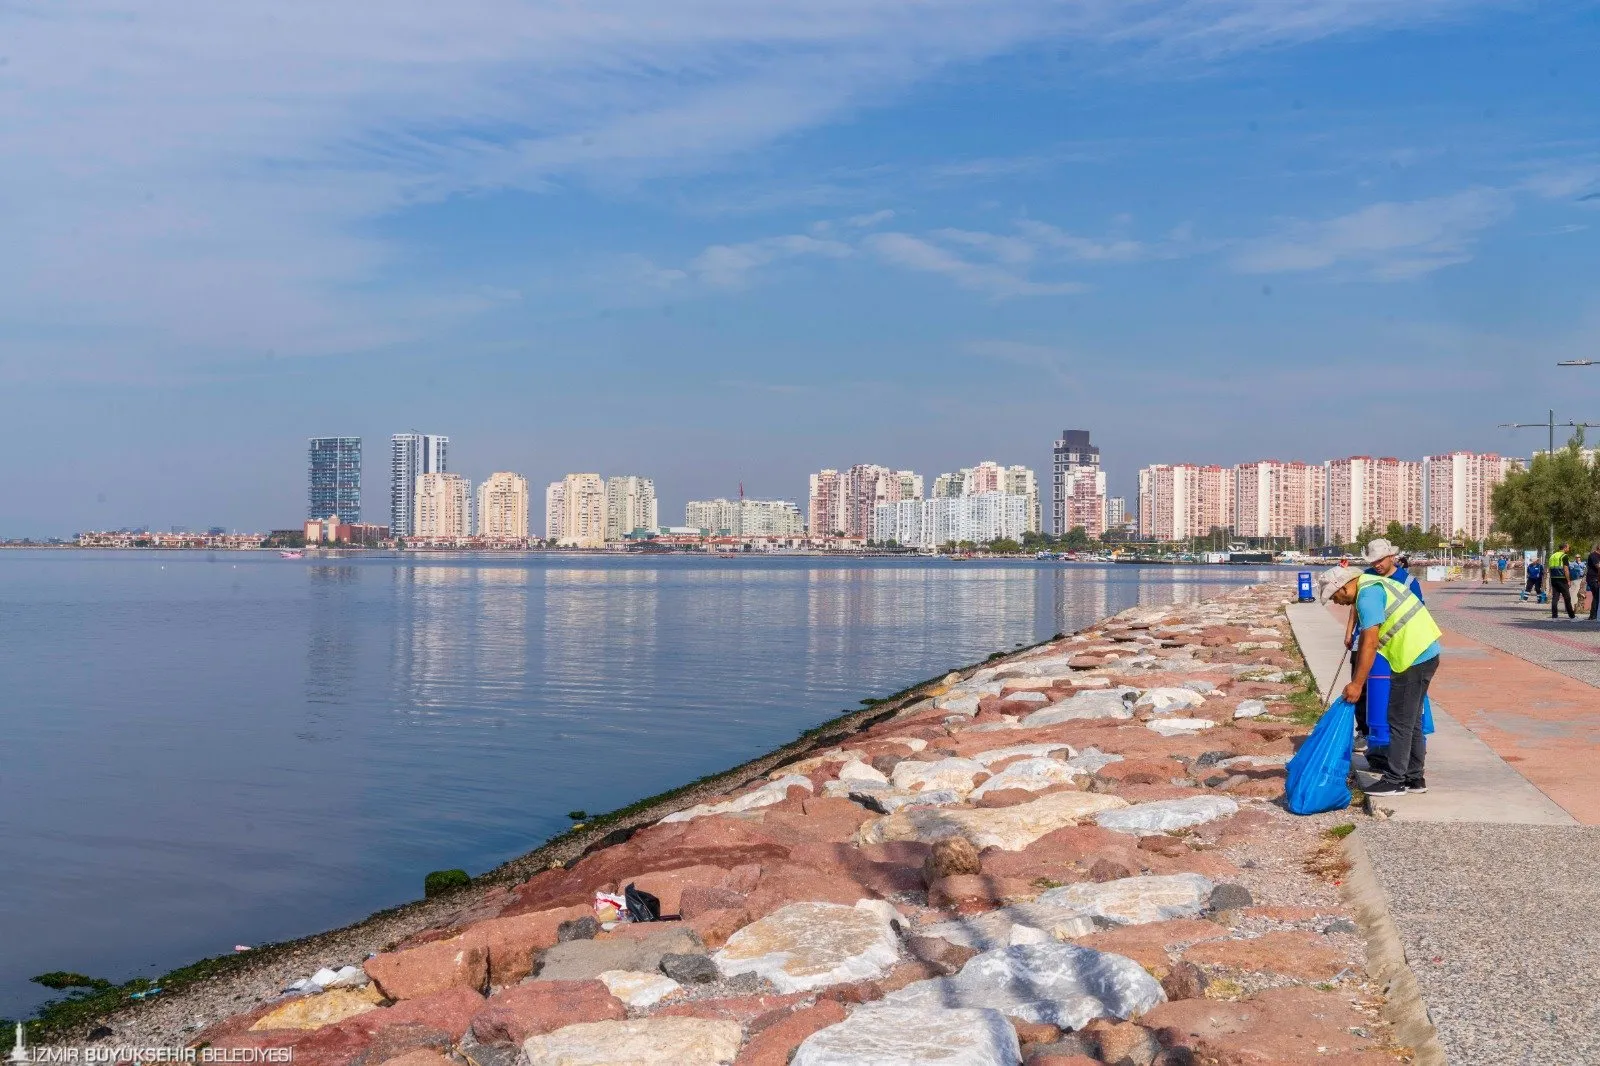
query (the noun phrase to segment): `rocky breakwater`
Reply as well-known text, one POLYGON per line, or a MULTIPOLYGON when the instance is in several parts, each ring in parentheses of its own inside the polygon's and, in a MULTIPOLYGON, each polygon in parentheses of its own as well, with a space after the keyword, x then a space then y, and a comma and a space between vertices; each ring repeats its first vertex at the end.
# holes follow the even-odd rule
POLYGON ((1299 726, 1288 698, 1301 687, 1283 611, 1287 590, 1259 586, 1201 604, 1133 609, 1075 636, 946 679, 893 716, 779 769, 745 791, 677 812, 572 862, 482 894, 452 918, 364 961, 335 988, 266 1002, 200 1032, 192 1042, 218 1048, 292 1047, 296 1066, 507 1066, 972 1064, 1377 1064, 1398 1061, 1361 970, 1362 944, 1339 900, 1324 832, 1337 818, 1294 819, 1275 805, 1299 726), (658 896, 666 921, 599 925, 592 914, 593 896, 631 884, 658 896))

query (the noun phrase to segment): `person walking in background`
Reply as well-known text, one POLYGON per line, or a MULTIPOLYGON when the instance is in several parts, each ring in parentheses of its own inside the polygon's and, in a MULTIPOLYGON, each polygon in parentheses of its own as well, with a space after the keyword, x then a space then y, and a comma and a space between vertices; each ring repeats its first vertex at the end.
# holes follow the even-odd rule
POLYGON ((1570 577, 1568 569, 1568 561, 1570 546, 1564 542, 1548 559, 1548 573, 1550 584, 1549 596, 1552 620, 1558 617, 1558 605, 1564 605, 1570 620, 1576 616, 1570 593, 1570 577))
POLYGON ((1502 554, 1496 559, 1496 565, 1499 583, 1504 585, 1509 562, 1508 557, 1502 554))
POLYGON ((1526 601, 1530 592, 1535 593, 1537 597, 1537 602, 1543 603, 1544 599, 1542 579, 1543 575, 1543 568, 1537 557, 1528 561, 1526 569, 1526 580, 1525 587, 1519 599, 1522 601, 1526 601))
POLYGON ((1600 543, 1596 543, 1586 558, 1585 584, 1589 599, 1589 608, 1588 619, 1592 621, 1600 620, 1600 543))
POLYGON ((1393 676, 1388 703, 1388 721, 1391 741, 1384 771, 1377 782, 1364 788, 1368 795, 1391 796, 1426 792, 1424 738, 1421 719, 1424 701, 1440 661, 1440 630, 1423 603, 1407 587, 1385 576, 1357 572, 1349 568, 1333 568, 1322 575, 1323 600, 1354 607, 1359 638, 1351 682, 1344 687, 1342 696, 1352 704, 1360 697, 1380 652, 1388 661, 1393 676))

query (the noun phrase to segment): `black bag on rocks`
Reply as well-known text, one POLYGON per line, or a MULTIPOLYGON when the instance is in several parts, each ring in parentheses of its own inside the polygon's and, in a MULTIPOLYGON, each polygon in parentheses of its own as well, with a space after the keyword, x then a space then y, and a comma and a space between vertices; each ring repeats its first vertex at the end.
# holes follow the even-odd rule
POLYGON ((631 883, 626 886, 624 896, 629 920, 635 922, 660 921, 661 911, 659 899, 652 894, 638 889, 631 883))

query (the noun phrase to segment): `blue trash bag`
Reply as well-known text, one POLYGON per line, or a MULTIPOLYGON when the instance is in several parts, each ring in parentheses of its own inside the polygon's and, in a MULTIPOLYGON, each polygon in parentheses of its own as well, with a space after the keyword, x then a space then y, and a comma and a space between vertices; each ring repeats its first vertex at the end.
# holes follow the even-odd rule
POLYGON ((1428 735, 1433 734, 1435 730, 1430 696, 1425 695, 1424 697, 1421 721, 1423 734, 1428 735))
POLYGON ((1352 799, 1347 782, 1351 767, 1355 707, 1341 696, 1324 712, 1311 733, 1287 765, 1286 806, 1294 814, 1307 815, 1347 807, 1352 799))

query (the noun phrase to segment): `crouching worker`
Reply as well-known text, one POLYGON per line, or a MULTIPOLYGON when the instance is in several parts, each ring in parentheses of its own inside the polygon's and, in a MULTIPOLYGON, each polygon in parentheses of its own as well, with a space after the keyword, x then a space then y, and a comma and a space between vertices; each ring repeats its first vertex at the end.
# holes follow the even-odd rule
POLYGON ((1387 765, 1379 781, 1365 790, 1369 795, 1388 796, 1427 792, 1424 774, 1425 746, 1421 720, 1424 700, 1439 663, 1441 631, 1422 602, 1408 587, 1390 578, 1346 568, 1333 568, 1322 575, 1323 598, 1345 606, 1355 605, 1358 638, 1351 682, 1343 690, 1344 699, 1354 704, 1361 696, 1378 653, 1388 660, 1392 674, 1388 705, 1390 741, 1387 765))

